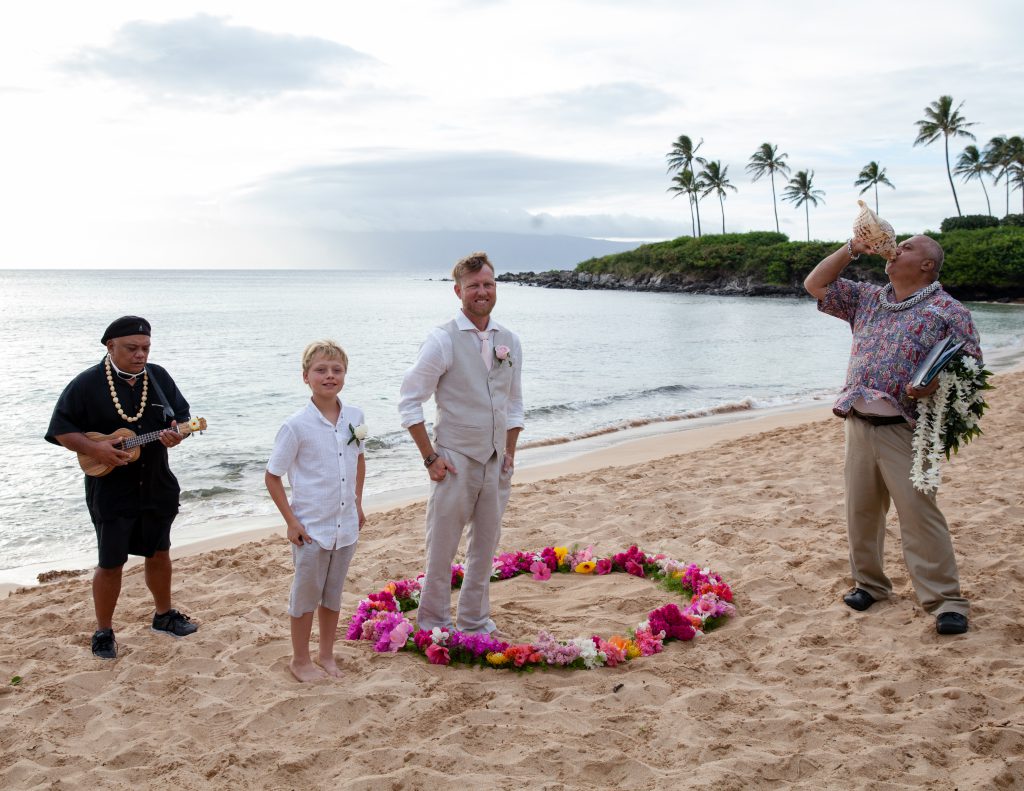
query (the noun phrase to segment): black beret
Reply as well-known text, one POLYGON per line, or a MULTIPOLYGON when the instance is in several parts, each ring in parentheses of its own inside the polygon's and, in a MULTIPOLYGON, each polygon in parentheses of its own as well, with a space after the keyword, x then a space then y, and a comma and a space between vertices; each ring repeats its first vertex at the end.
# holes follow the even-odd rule
POLYGON ((143 318, 136 316, 123 316, 112 322, 106 329, 101 339, 101 343, 105 345, 110 340, 116 338, 134 335, 151 335, 151 326, 149 322, 143 318))

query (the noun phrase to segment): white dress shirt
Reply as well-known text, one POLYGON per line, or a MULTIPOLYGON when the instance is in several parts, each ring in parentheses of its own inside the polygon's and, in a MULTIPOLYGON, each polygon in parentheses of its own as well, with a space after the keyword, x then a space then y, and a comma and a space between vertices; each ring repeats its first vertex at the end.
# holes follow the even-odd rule
POLYGON ((291 488, 290 507, 310 537, 328 551, 353 544, 358 540, 359 523, 355 492, 358 458, 363 452, 362 442, 353 441, 351 428, 363 424, 364 414, 359 408, 343 405, 337 423, 330 423, 310 399, 305 408, 289 417, 278 432, 267 468, 272 475, 281 476, 287 474, 291 488))
MULTIPOLYGON (((425 421, 422 404, 433 396, 440 378, 452 366, 453 352, 451 337, 441 327, 435 327, 420 348, 417 360, 404 376, 400 392, 399 410, 403 428, 425 421)), ((513 378, 508 400, 507 429, 524 427, 524 409, 521 379, 522 350, 518 336, 510 332, 513 340, 510 347, 513 364, 513 378)), ((477 327, 460 310, 454 319, 460 331, 478 333, 477 327)), ((485 331, 492 333, 500 328, 490 317, 485 331)))

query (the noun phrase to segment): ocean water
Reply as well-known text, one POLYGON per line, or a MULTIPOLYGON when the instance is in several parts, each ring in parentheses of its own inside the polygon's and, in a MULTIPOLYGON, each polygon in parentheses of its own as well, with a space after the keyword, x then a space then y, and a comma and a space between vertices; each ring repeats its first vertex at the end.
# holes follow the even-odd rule
MULTIPOLYGON (((304 404, 309 393, 301 379, 300 354, 308 341, 329 336, 344 345, 351 360, 343 399, 364 408, 368 423, 366 496, 371 499, 425 482, 418 455, 397 417, 399 382, 430 327, 450 319, 459 307, 450 283, 418 274, 338 271, 0 271, 0 342, 8 361, 0 385, 0 485, 0 573, 45 562, 59 567, 92 554, 95 536, 84 505, 82 476, 72 453, 42 440, 56 397, 75 374, 103 357, 99 336, 112 318, 129 313, 144 315, 155 327, 150 361, 166 366, 191 404, 193 415, 207 418, 209 430, 172 451, 172 466, 182 486, 182 508, 174 530, 216 532, 218 524, 275 512, 261 479, 280 422, 304 404)), ((817 312, 811 300, 600 291, 563 291, 500 283, 495 317, 522 337, 527 426, 520 447, 563 441, 634 425, 698 415, 707 410, 726 411, 829 399, 842 382, 851 341, 847 325, 817 312)), ((990 367, 1006 367, 1024 357, 1024 306, 971 304, 990 367)))

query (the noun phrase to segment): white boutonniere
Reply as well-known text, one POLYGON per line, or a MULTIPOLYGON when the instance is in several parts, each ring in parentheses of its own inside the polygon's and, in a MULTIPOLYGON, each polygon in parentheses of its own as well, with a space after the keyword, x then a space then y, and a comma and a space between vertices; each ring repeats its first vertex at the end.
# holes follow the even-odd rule
POLYGON ((507 363, 511 368, 513 363, 511 355, 511 351, 509 347, 504 345, 499 345, 494 348, 494 356, 499 363, 499 365, 507 363))
POLYGON ((359 447, 366 438, 368 434, 368 430, 365 424, 362 423, 357 426, 349 424, 349 428, 351 436, 346 444, 350 444, 354 441, 359 447))

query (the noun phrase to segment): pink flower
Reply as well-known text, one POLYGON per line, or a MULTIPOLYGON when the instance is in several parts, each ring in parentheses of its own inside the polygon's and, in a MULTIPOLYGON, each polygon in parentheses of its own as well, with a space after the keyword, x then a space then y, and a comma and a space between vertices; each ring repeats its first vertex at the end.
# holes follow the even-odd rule
POLYGON ((655 634, 664 632, 664 639, 690 640, 694 637, 695 631, 689 620, 685 617, 676 604, 669 603, 651 612, 649 616, 650 631, 655 634))
POLYGON ((643 566, 631 560, 627 560, 624 566, 627 573, 631 575, 643 578, 645 574, 643 566))
POLYGON ((605 558, 597 560, 595 572, 599 575, 605 575, 611 573, 612 569, 612 560, 605 558))
POLYGON ((499 345, 494 348, 494 357, 501 363, 507 362, 511 367, 511 361, 510 357, 511 351, 509 347, 504 345, 499 345))
POLYGON ((390 634, 390 643, 389 648, 391 652, 397 652, 406 645, 409 636, 413 630, 413 624, 404 618, 398 625, 393 628, 390 634))
POLYGON ((552 573, 547 564, 543 561, 537 561, 530 565, 530 569, 534 580, 543 581, 550 579, 552 573))
POLYGON ((626 654, 623 649, 611 643, 599 638, 594 638, 597 644, 598 650, 605 653, 607 666, 614 667, 621 663, 626 661, 626 654))
POLYGON ((449 652, 447 648, 436 644, 432 644, 427 649, 425 653, 428 660, 431 664, 440 665, 448 665, 450 661, 449 652))

